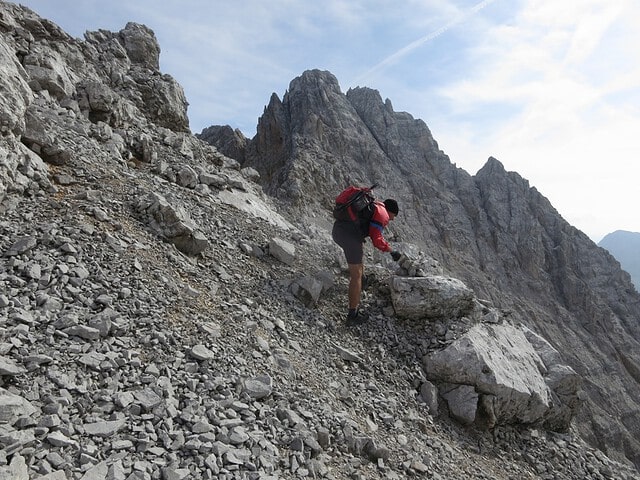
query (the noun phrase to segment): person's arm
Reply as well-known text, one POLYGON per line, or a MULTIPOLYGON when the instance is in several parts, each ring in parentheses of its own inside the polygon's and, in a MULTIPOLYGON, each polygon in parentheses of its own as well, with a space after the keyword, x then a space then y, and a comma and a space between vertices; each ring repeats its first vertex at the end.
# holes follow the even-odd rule
POLYGON ((384 228, 381 224, 371 220, 369 227, 369 236, 371 239, 374 246, 378 249, 384 252, 390 252, 392 249, 389 243, 385 240, 383 236, 383 232, 384 228))

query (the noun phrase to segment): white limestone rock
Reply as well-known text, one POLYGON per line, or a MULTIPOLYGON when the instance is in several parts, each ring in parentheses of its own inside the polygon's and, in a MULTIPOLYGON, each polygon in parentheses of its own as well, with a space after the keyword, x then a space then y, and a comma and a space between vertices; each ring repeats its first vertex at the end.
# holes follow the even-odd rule
POLYGON ((269 253, 274 257, 280 261, 288 265, 293 265, 295 258, 295 246, 288 242, 280 238, 275 237, 271 239, 269 243, 269 253))
MULTIPOLYGON (((544 341, 545 350, 541 357, 523 329, 508 324, 498 325, 479 324, 473 327, 463 336, 444 349, 425 356, 423 363, 429 380, 450 384, 472 386, 482 399, 483 413, 492 423, 505 424, 515 423, 536 424, 552 419, 554 428, 558 430, 566 430, 575 411, 580 380, 572 369, 558 363, 559 355, 552 354, 551 346, 544 341), (557 394, 557 389, 563 393, 562 397, 557 394)), ((469 402, 476 406, 478 400, 470 397, 469 402)), ((453 401, 458 405, 462 402, 458 395, 453 401)), ((537 337, 538 344, 542 344, 541 338, 537 337)))
POLYGON ((409 277, 393 276, 390 283, 391 291, 391 297, 396 314, 401 317, 414 319, 451 317, 458 318, 470 312, 473 308, 474 293, 463 282, 457 279, 443 276, 409 277))

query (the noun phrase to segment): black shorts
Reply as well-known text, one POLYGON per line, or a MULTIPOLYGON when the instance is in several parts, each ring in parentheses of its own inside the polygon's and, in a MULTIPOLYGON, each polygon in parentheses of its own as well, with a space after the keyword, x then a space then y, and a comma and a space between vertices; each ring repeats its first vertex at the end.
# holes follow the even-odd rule
POLYGON ((364 239, 358 225, 350 221, 335 221, 332 231, 332 238, 343 250, 348 264, 363 264, 363 251, 364 239))

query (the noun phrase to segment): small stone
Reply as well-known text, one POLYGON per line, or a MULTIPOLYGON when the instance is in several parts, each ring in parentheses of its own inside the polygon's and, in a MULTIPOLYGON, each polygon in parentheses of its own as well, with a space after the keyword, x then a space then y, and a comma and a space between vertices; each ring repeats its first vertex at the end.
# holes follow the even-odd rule
POLYGON ((331 438, 330 431, 326 428, 322 427, 318 427, 316 431, 317 436, 317 440, 321 447, 325 449, 326 449, 330 446, 331 442, 331 438))
POLYGON ((127 439, 123 439, 125 440, 117 440, 112 442, 111 445, 111 449, 114 450, 125 450, 133 448, 133 442, 127 439))
POLYGON ((215 359, 215 353, 210 350, 202 344, 198 344, 193 347, 190 352, 191 356, 197 360, 203 361, 215 359))
POLYGON ((267 397, 272 394, 273 386, 273 379, 267 374, 245 379, 243 383, 243 392, 253 399, 258 400, 267 397))
POLYGON ((8 357, 0 356, 0 375, 5 376, 12 376, 21 374, 26 372, 27 370, 23 367, 17 364, 15 361, 8 357))
POLYGON ((295 247, 291 244, 279 238, 273 238, 269 243, 269 254, 284 263, 288 265, 293 265, 295 258, 295 247))
POLYGON ((106 476, 107 480, 125 480, 126 476, 126 472, 123 465, 121 460, 119 459, 109 466, 107 477, 106 476))
POLYGON ((73 254, 78 253, 78 250, 71 244, 67 242, 60 247, 60 251, 61 250, 66 253, 73 254))
POLYGON ((420 473, 427 473, 429 470, 428 466, 419 460, 413 460, 411 463, 410 468, 420 473))
POLYGON ((82 280, 83 280, 89 277, 90 273, 87 269, 82 266, 77 266, 70 270, 70 274, 82 280))
POLYGON ((125 420, 116 420, 114 421, 106 421, 90 423, 85 423, 84 428, 85 432, 89 435, 101 437, 108 437, 116 433, 120 430, 125 426, 125 420))
POLYGON ((147 389, 139 391, 134 392, 133 394, 135 398, 141 405, 145 410, 150 410, 159 405, 163 402, 163 399, 151 389, 147 387, 147 389))
POLYGON ((336 350, 342 359, 348 361, 352 362, 356 362, 358 363, 362 361, 362 359, 355 353, 349 350, 339 346, 335 346, 336 350))
POLYGON ((204 433, 208 432, 212 430, 212 427, 208 422, 204 421, 199 421, 194 424, 191 429, 193 433, 204 433))
POLYGON ((76 336, 86 340, 98 340, 100 337, 100 331, 96 328, 91 327, 84 325, 76 325, 71 327, 70 327, 63 330, 64 333, 71 336, 76 336))
POLYGON ((91 368, 95 370, 99 370, 102 362, 107 358, 105 355, 98 352, 91 352, 81 356, 78 360, 78 362, 91 368))
POLYGON ((93 215, 98 221, 103 222, 110 220, 108 214, 102 209, 97 207, 93 209, 93 215))
POLYGON ((237 465, 241 465, 245 462, 236 454, 238 453, 234 450, 230 450, 223 455, 224 463, 228 465, 228 464, 237 465))
POLYGON ((29 265, 25 273, 27 277, 34 280, 38 280, 40 279, 42 275, 42 271, 40 265, 36 264, 32 264, 30 265, 29 265))
POLYGON ((10 301, 8 297, 6 295, 2 294, 0 294, 0 308, 2 308, 6 307, 10 305, 10 301))
POLYGON ((34 355, 29 355, 22 360, 26 364, 33 364, 37 365, 48 364, 53 362, 53 358, 47 355, 41 354, 38 354, 34 355))
POLYGON ((245 430, 242 426, 238 426, 231 429, 229 436, 229 440, 231 444, 236 445, 241 445, 245 443, 249 439, 249 435, 248 435, 245 430))
POLYGON ((95 298, 95 303, 99 305, 105 306, 109 306, 113 303, 113 299, 110 295, 104 294, 102 294, 95 298))
POLYGON ((12 256, 21 255, 31 250, 37 245, 37 241, 35 237, 29 236, 20 239, 13 243, 5 253, 4 256, 8 257, 12 256))
POLYGON ((0 389, 0 424, 13 424, 21 417, 29 417, 39 411, 38 409, 26 399, 18 395, 13 394, 1 388, 0 389))
POLYGON ((24 457, 18 454, 13 457, 8 467, 0 467, 0 478, 8 480, 29 480, 29 470, 25 461, 24 457))
POLYGON ((295 437, 291 442, 289 446, 289 448, 293 451, 298 451, 300 452, 304 450, 304 443, 301 437, 295 437))
POLYGON ((38 409, 26 399, 0 388, 0 424, 4 423, 13 424, 19 417, 29 417, 39 411, 38 409))
POLYGON ((64 434, 60 431, 55 431, 46 436, 46 440, 52 445, 58 447, 63 447, 76 446, 77 442, 71 439, 64 434))
POLYGON ((169 467, 162 469, 162 476, 163 480, 183 480, 189 477, 191 473, 189 469, 186 468, 176 469, 169 467))
POLYGON ((108 336, 110 331, 112 327, 112 322, 110 318, 103 315, 99 315, 89 320, 89 327, 93 328, 98 330, 100 337, 104 337, 108 336))
POLYGON ((94 466, 87 470, 80 480, 105 480, 109 477, 107 477, 109 469, 107 462, 103 461, 94 466))
POLYGON ((200 329, 205 333, 209 335, 214 338, 220 337, 221 333, 221 329, 220 325, 214 322, 207 322, 200 325, 200 329))
POLYGON ((51 428, 59 426, 61 423, 61 421, 58 415, 54 414, 52 415, 45 415, 41 417, 39 423, 38 421, 38 426, 42 427, 51 428))
POLYGON ((57 469, 59 468, 66 463, 66 461, 59 453, 55 452, 51 452, 46 455, 46 459, 53 467, 57 469))

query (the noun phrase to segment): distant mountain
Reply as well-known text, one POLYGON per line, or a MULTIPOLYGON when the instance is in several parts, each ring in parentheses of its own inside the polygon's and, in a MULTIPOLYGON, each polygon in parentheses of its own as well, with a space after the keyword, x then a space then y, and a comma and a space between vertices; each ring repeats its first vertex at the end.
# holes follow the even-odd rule
POLYGON ((620 263, 623 269, 629 273, 636 288, 640 291, 640 233, 618 230, 607 235, 600 241, 598 245, 608 250, 620 263))

